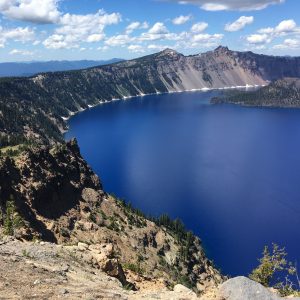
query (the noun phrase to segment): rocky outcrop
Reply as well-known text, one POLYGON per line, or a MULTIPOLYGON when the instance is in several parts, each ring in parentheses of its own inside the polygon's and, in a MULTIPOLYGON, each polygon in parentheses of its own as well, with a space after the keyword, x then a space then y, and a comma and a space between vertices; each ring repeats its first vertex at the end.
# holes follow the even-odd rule
POLYGON ((123 202, 108 195, 103 191, 99 179, 81 157, 77 142, 74 140, 65 144, 58 144, 52 147, 45 147, 29 150, 14 158, 0 158, 0 234, 10 234, 22 240, 41 240, 71 245, 64 248, 75 259, 86 263, 117 279, 125 286, 141 289, 146 281, 152 282, 164 278, 160 285, 166 287, 179 283, 183 283, 192 287, 199 292, 222 282, 224 278, 205 255, 200 239, 194 236, 186 235, 182 232, 180 236, 170 228, 159 226, 123 202))
MULTIPOLYGON (((272 291, 244 277, 233 278, 218 286, 214 286, 200 295, 180 283, 168 288, 163 284, 163 279, 140 278, 139 284, 140 288, 135 291, 134 286, 128 284, 124 287, 116 275, 119 268, 112 268, 114 274, 107 274, 100 268, 96 268, 90 260, 82 259, 82 256, 90 254, 94 257, 101 253, 101 262, 112 255, 112 244, 101 244, 89 245, 80 242, 76 245, 59 245, 43 241, 23 242, 10 237, 4 237, 0 242, 0 281, 1 299, 78 299, 106 299, 137 300, 141 299, 150 300, 184 300, 278 300, 282 299, 272 291)), ((300 298, 291 298, 296 300, 300 298)))
POLYGON ((159 53, 128 61, 76 71, 39 74, 30 78, 22 78, 2 79, 0 85, 0 145, 15 144, 30 140, 40 141, 48 143, 62 139, 61 133, 66 129, 66 122, 61 118, 67 118, 75 113, 101 103, 115 99, 124 99, 138 95, 210 88, 221 88, 234 86, 257 85, 264 85, 270 80, 286 77, 300 77, 300 58, 293 58, 258 55, 251 52, 240 52, 232 51, 225 47, 219 47, 213 51, 197 55, 185 56, 171 49, 167 49, 159 53))

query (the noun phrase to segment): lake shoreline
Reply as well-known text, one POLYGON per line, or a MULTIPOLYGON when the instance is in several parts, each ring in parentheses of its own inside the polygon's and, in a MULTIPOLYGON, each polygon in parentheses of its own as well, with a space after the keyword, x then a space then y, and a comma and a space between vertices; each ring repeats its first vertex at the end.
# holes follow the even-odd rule
MULTIPOLYGON (((71 119, 70 118, 77 114, 101 105, 109 103, 116 101, 120 101, 129 100, 136 98, 148 96, 158 95, 171 94, 181 93, 198 92, 204 92, 221 90, 240 89, 249 89, 258 88, 266 86, 267 85, 248 85, 248 84, 244 86, 237 86, 214 88, 208 88, 206 87, 197 89, 183 90, 176 91, 160 92, 146 94, 142 94, 131 96, 125 96, 121 98, 115 98, 108 100, 102 101, 102 100, 98 103, 94 105, 90 105, 89 104, 87 108, 82 108, 75 112, 70 112, 69 116, 67 117, 60 117, 67 123, 71 119)), ((67 128, 67 130, 63 132, 63 134, 67 132, 68 130, 67 128)))

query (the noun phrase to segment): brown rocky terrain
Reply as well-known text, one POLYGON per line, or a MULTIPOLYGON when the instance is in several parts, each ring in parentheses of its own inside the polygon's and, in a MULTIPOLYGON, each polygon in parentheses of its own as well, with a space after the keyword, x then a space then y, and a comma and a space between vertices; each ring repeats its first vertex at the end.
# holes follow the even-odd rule
MULTIPOLYGON (((104 244, 90 245, 79 243, 73 246, 61 245, 40 241, 31 242, 18 240, 11 237, 5 237, 0 240, 0 299, 82 299, 137 300, 141 299, 150 300, 158 299, 163 300, 276 300, 284 299, 276 295, 275 290, 269 290, 258 284, 244 277, 238 277, 228 280, 218 286, 213 286, 200 295, 180 284, 169 287, 165 286, 164 278, 152 279, 148 277, 135 274, 126 270, 124 275, 134 277, 140 288, 136 291, 122 285, 111 272, 109 275, 81 258, 86 254, 99 255, 95 248, 105 249, 104 244)), ((108 251, 104 256, 109 255, 108 251)), ((296 300, 300 298, 292 298, 296 300)))

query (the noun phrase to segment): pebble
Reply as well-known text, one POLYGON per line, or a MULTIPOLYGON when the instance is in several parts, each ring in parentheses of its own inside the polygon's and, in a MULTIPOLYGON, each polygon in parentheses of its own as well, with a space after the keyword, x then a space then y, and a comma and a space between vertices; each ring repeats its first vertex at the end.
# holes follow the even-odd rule
POLYGON ((59 292, 61 294, 68 294, 69 293, 67 289, 60 289, 59 292))
POLYGON ((38 279, 36 280, 35 280, 33 284, 36 285, 40 284, 42 282, 38 279))

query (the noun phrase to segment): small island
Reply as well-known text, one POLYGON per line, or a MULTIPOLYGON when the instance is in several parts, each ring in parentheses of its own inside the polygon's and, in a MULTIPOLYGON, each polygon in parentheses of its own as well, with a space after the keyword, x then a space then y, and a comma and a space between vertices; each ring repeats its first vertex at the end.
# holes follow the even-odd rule
POLYGON ((222 95, 212 98, 211 101, 212 104, 217 104, 226 103, 237 104, 247 106, 272 107, 300 108, 300 78, 283 78, 270 83, 270 84, 259 89, 250 91, 244 90, 233 90, 224 92, 222 95))

